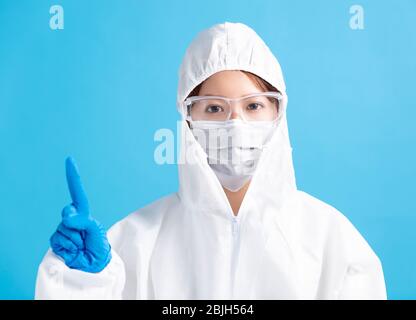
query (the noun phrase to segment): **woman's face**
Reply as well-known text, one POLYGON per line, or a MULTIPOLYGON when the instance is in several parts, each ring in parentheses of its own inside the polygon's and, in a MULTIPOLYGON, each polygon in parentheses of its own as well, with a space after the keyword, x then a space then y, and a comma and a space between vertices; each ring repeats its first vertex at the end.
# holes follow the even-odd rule
MULTIPOLYGON (((214 74, 204 81, 198 94, 200 96, 214 95, 218 96, 222 96, 230 98, 237 98, 248 95, 254 93, 259 93, 263 91, 246 75, 242 72, 237 70, 227 70, 225 71, 221 71, 214 74)), ((231 119, 235 119, 239 117, 238 113, 231 113, 231 119)))

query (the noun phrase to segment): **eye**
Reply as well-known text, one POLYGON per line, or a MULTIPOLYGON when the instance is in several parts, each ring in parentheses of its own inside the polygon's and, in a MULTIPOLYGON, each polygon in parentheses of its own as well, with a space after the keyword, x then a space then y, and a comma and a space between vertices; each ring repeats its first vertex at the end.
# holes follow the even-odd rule
POLYGON ((247 108, 250 111, 256 111, 261 109, 262 107, 263 109, 263 105, 259 103, 252 103, 248 105, 247 108))
POLYGON ((215 113, 223 111, 223 108, 221 106, 215 105, 211 105, 207 107, 206 110, 209 113, 215 113))

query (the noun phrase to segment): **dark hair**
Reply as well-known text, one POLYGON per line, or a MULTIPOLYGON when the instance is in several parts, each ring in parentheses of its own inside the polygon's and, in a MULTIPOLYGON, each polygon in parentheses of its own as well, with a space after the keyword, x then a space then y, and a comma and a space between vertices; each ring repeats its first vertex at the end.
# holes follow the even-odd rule
MULTIPOLYGON (((271 84, 260 77, 250 72, 242 70, 239 70, 249 77, 250 80, 258 87, 265 92, 268 91, 272 91, 279 92, 275 87, 271 85, 271 84)), ((194 88, 188 96, 189 97, 198 95, 203 83, 202 81, 199 85, 194 88)))

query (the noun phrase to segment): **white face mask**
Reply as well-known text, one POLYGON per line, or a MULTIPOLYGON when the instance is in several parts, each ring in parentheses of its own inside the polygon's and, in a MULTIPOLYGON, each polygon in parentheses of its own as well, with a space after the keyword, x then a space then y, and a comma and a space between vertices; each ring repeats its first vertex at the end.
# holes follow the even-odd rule
POLYGON ((200 144, 207 155, 208 163, 218 178, 222 186, 231 191, 235 192, 242 188, 252 177, 256 168, 262 152, 265 146, 270 139, 276 128, 277 121, 256 121, 244 122, 240 120, 230 120, 226 121, 192 121, 191 129, 196 139, 200 144))

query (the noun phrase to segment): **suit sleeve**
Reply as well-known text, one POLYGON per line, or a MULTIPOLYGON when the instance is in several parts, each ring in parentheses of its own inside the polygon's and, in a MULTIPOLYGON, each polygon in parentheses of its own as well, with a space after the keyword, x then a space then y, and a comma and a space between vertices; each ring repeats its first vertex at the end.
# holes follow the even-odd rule
POLYGON ((35 293, 35 299, 57 299, 61 300, 80 299, 122 299, 122 294, 125 282, 125 268, 122 260, 116 252, 112 249, 112 259, 105 269, 98 273, 90 273, 70 268, 65 265, 64 261, 49 249, 42 261, 38 269, 35 293))
POLYGON ((364 262, 360 264, 359 263, 351 264, 346 269, 339 293, 338 299, 347 300, 383 300, 387 299, 385 282, 381 263, 378 258, 369 263, 364 262))
POLYGON ((387 299, 385 281, 381 262, 379 258, 364 238, 348 219, 341 215, 341 222, 338 231, 338 235, 342 243, 336 249, 343 253, 344 257, 340 259, 343 263, 340 285, 337 291, 338 295, 338 299, 371 300, 387 299))

